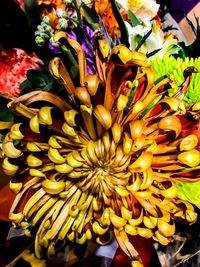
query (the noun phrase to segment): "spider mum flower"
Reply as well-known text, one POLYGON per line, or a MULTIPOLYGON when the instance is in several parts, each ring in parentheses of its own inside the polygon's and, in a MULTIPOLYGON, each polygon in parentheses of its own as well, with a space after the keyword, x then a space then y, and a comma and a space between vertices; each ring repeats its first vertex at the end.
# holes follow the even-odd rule
POLYGON ((153 108, 148 109, 149 104, 159 96, 161 97, 170 86, 168 78, 155 83, 153 69, 148 65, 146 56, 139 52, 132 52, 124 46, 117 46, 112 49, 110 58, 105 61, 100 52, 96 51, 97 70, 95 74, 87 75, 85 57, 80 45, 66 35, 67 41, 76 51, 78 57, 80 78, 79 86, 75 87, 66 68, 59 58, 54 58, 50 63, 49 68, 52 75, 63 83, 71 100, 70 104, 58 96, 48 92, 37 91, 21 96, 9 104, 22 120, 13 124, 8 132, 2 145, 4 156, 2 167, 5 173, 15 175, 10 182, 10 188, 17 193, 8 217, 17 227, 23 227, 30 223, 29 229, 39 224, 35 241, 35 254, 41 258, 44 252, 50 257, 69 241, 83 244, 92 238, 100 245, 109 243, 114 236, 123 250, 132 260, 132 266, 142 266, 141 258, 129 240, 129 236, 139 235, 146 238, 152 238, 166 246, 173 240, 176 219, 183 220, 191 224, 196 220, 197 215, 190 203, 177 197, 177 188, 174 180, 196 181, 200 178, 199 173, 200 156, 198 138, 191 130, 198 120, 199 104, 192 105, 186 111, 181 100, 183 90, 189 85, 191 73, 185 73, 186 80, 180 90, 174 97, 161 99, 153 108))
POLYGON ((39 65, 43 63, 42 62, 34 53, 28 54, 24 51, 23 50, 18 48, 15 48, 11 50, 2 50, 0 53, 0 92, 4 94, 12 95, 13 96, 17 96, 20 92, 20 85, 26 78, 26 74, 29 69, 40 69, 39 65))

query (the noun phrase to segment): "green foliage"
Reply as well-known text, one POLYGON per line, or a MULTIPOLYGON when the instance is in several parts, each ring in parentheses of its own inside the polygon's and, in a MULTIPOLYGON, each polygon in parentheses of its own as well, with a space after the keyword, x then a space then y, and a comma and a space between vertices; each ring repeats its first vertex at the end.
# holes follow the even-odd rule
POLYGON ((41 90, 46 91, 50 91, 51 90, 53 86, 54 80, 50 75, 45 73, 41 71, 35 70, 29 70, 27 73, 27 78, 21 85, 21 89, 24 91, 31 91, 40 89, 41 90))
POLYGON ((176 58, 172 56, 165 55, 162 59, 158 57, 154 59, 150 60, 151 63, 155 70, 156 74, 156 79, 158 79, 163 76, 166 75, 170 77, 172 81, 174 81, 173 87, 171 91, 170 89, 169 95, 171 96, 175 93, 179 86, 183 83, 184 79, 183 73, 186 68, 191 66, 195 67, 198 71, 198 73, 193 73, 192 75, 192 79, 188 90, 184 99, 185 104, 188 104, 200 101, 200 92, 199 94, 200 86, 200 57, 194 59, 194 58, 176 58))
POLYGON ((140 23, 140 22, 133 12, 132 13, 129 9, 128 11, 128 15, 130 19, 132 26, 134 27, 141 24, 140 23))
POLYGON ((116 0, 111 0, 111 3, 114 16, 117 21, 117 22, 119 25, 119 27, 121 31, 121 40, 122 44, 127 45, 125 46, 129 47, 128 32, 125 24, 118 7, 115 1, 116 0))
POLYGON ((26 14, 30 24, 32 24, 32 23, 40 21, 40 14, 39 7, 37 1, 38 0, 25 0, 24 2, 25 6, 26 14))
POLYGON ((14 117, 13 114, 10 109, 2 105, 0 105, 0 121, 4 121, 8 122, 13 121, 14 117))
POLYGON ((176 181, 176 184, 179 190, 178 193, 178 197, 184 200, 186 200, 193 204, 195 204, 199 209, 200 207, 200 181, 192 183, 193 182, 188 182, 176 181))
POLYGON ((92 9, 87 6, 87 5, 82 2, 81 5, 82 8, 84 12, 85 17, 87 18, 87 22, 94 28, 92 29, 96 29, 98 28, 96 24, 97 23, 99 23, 99 17, 96 12, 94 8, 92 8, 92 9))

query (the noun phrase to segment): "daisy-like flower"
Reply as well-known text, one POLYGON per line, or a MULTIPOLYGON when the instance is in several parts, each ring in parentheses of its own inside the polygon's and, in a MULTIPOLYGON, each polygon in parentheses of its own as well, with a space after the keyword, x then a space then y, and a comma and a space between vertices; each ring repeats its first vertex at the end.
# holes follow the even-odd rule
POLYGON ((123 9, 132 11, 136 16, 137 18, 143 20, 150 20, 156 16, 159 9, 159 4, 157 4, 155 0, 116 0, 116 1, 120 6, 123 9))
POLYGON ((174 180, 196 181, 200 179, 199 167, 200 163, 199 140, 192 130, 199 120, 198 115, 200 108, 199 102, 185 109, 181 99, 188 86, 192 70, 185 72, 185 82, 177 93, 171 98, 161 98, 170 86, 170 81, 167 77, 155 84, 153 68, 147 63, 147 57, 139 52, 133 52, 124 46, 117 46, 112 49, 110 58, 105 52, 106 43, 101 50, 105 53, 103 58, 99 50, 96 51, 96 74, 87 74, 85 56, 80 44, 63 33, 59 33, 54 36, 56 42, 65 37, 69 45, 75 49, 78 58, 80 79, 76 88, 62 61, 58 58, 52 59, 49 66, 51 74, 61 82, 66 89, 70 104, 63 98, 48 92, 35 91, 21 96, 11 103, 10 107, 18 114, 18 121, 12 125, 5 137, 2 147, 4 157, 2 167, 5 173, 13 176, 9 186, 17 195, 10 210, 9 218, 16 226, 24 228, 24 233, 29 235, 32 227, 39 225, 35 240, 35 252, 37 257, 42 257, 44 252, 49 256, 56 254, 58 250, 69 242, 83 244, 92 239, 101 245, 109 243, 115 236, 122 250, 131 258, 133 267, 143 266, 140 256, 129 240, 129 236, 138 235, 147 238, 152 238, 164 245, 171 243, 176 230, 175 223, 176 219, 185 221, 190 224, 196 220, 197 216, 192 205, 188 202, 177 197, 177 188, 174 180), (161 99, 151 110, 148 107, 159 95, 161 99))
POLYGON ((30 69, 40 69, 40 65, 43 64, 41 60, 34 54, 36 53, 27 54, 24 50, 17 48, 13 48, 15 49, 7 50, 2 50, 0 53, 0 92, 3 94, 7 94, 13 96, 17 96, 20 92, 20 85, 26 78, 27 71, 30 69))

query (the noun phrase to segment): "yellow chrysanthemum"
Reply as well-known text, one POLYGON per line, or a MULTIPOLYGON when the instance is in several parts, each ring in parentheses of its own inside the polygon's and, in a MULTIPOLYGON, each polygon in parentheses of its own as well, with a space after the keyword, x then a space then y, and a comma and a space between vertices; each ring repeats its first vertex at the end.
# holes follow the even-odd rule
MULTIPOLYGON (((115 237, 123 250, 132 260, 132 266, 142 266, 140 257, 129 240, 129 235, 139 235, 146 238, 152 238, 165 246, 173 240, 176 219, 182 219, 190 224, 196 220, 197 215, 191 203, 177 198, 177 187, 173 180, 182 180, 199 179, 200 152, 198 138, 192 131, 197 119, 196 115, 200 107, 196 104, 185 111, 179 92, 173 98, 163 98, 150 110, 146 109, 154 99, 163 95, 169 87, 169 79, 167 78, 155 84, 153 70, 144 54, 131 51, 123 46, 115 46, 108 61, 108 54, 96 51, 97 73, 90 76, 86 73, 84 53, 77 42, 67 37, 63 31, 54 36, 55 42, 64 37, 77 54, 79 63, 80 83, 75 87, 62 61, 58 57, 52 60, 49 67, 51 74, 62 82, 70 98, 70 103, 57 95, 51 93, 37 91, 21 96, 10 104, 11 109, 18 114, 18 120, 9 130, 2 145, 4 156, 2 167, 5 172, 14 175, 9 187, 17 194, 10 211, 10 219, 17 227, 24 227, 29 221, 31 226, 39 225, 35 240, 35 252, 37 257, 42 257, 44 251, 50 256, 56 253, 59 248, 69 242, 83 244, 92 238, 99 244, 107 244, 115 237), (189 122, 186 116, 190 116, 189 122)), ((188 72, 184 86, 188 87, 188 72)), ((104 42, 103 52, 108 51, 104 42)))

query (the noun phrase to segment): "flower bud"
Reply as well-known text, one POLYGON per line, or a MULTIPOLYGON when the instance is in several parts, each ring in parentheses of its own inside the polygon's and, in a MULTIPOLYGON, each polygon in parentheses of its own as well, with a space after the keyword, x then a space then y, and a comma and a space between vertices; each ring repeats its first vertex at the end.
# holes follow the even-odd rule
POLYGON ((42 47, 42 45, 43 47, 46 41, 45 39, 40 36, 37 36, 35 39, 36 42, 38 46, 42 47))
POLYGON ((46 24, 50 24, 50 18, 48 16, 44 16, 42 22, 44 22, 46 24))
POLYGON ((64 18, 60 18, 58 22, 59 30, 66 30, 68 26, 68 23, 66 19, 64 18))

